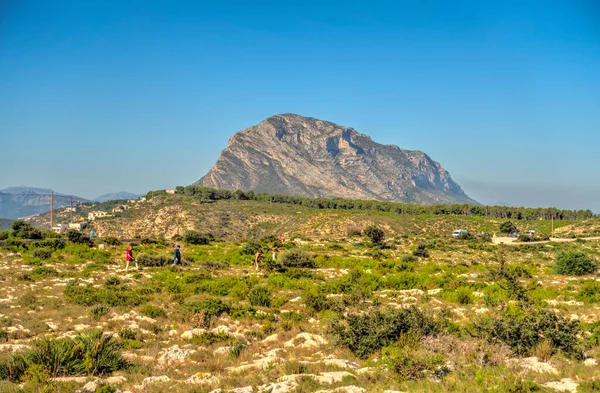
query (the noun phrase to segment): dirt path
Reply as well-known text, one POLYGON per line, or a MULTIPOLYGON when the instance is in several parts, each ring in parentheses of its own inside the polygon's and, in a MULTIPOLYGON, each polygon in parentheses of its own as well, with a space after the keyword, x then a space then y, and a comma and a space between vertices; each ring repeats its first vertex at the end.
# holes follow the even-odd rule
MULTIPOLYGON (((543 244, 553 242, 558 242, 556 243, 565 242, 572 242, 577 240, 578 238, 550 238, 550 240, 543 241, 527 242, 516 242, 517 238, 507 237, 493 237, 491 241, 495 244, 516 245, 539 244, 543 244)), ((595 237, 584 237, 578 239, 586 240, 600 240, 600 235, 595 237)))

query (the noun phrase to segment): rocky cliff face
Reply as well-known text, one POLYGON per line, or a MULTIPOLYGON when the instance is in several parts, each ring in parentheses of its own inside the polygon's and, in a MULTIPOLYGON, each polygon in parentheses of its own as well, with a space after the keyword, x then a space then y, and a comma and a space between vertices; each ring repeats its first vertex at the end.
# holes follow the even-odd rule
POLYGON ((194 184, 213 188, 251 190, 259 192, 315 197, 338 197, 358 199, 371 199, 425 204, 444 203, 474 203, 451 178, 450 174, 423 152, 403 150, 399 146, 378 144, 369 137, 351 128, 340 126, 333 123, 291 114, 284 114, 271 117, 256 125, 236 133, 211 170, 194 184))

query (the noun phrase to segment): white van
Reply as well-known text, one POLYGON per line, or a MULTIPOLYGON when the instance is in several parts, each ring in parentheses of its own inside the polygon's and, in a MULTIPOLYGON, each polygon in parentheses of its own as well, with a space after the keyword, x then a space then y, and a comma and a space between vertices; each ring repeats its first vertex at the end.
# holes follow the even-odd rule
POLYGON ((457 238, 457 239, 464 235, 465 235, 469 232, 468 231, 463 229, 461 229, 453 231, 452 236, 453 238, 457 238))

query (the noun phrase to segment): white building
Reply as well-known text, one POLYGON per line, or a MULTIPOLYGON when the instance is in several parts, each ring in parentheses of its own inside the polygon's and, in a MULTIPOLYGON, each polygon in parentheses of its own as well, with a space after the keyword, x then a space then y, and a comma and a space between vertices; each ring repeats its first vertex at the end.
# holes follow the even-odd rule
POLYGON ((67 224, 56 224, 52 226, 52 231, 56 233, 62 233, 66 232, 69 227, 67 224))
POLYGON ((86 227, 87 225, 87 223, 69 223, 68 226, 69 229, 74 229, 80 231, 86 227))
POLYGON ((92 221, 99 217, 104 217, 108 215, 108 213, 103 211, 93 211, 88 213, 88 220, 92 221))

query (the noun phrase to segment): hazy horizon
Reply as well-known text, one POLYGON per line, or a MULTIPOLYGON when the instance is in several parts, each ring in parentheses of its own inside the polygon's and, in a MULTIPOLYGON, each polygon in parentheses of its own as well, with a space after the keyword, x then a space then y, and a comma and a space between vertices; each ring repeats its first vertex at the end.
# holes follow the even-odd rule
POLYGON ((0 131, 2 142, 0 188, 27 185, 90 198, 118 191, 138 193, 194 183, 210 169, 233 134, 278 113, 295 113, 352 127, 378 142, 423 151, 440 163, 472 198, 484 204, 506 203, 515 206, 600 210, 599 156, 596 151, 600 143, 600 8, 592 2, 541 1, 519 2, 365 2, 203 2, 77 2, 43 3, 26 0, 3 2, 0 8, 0 131))

